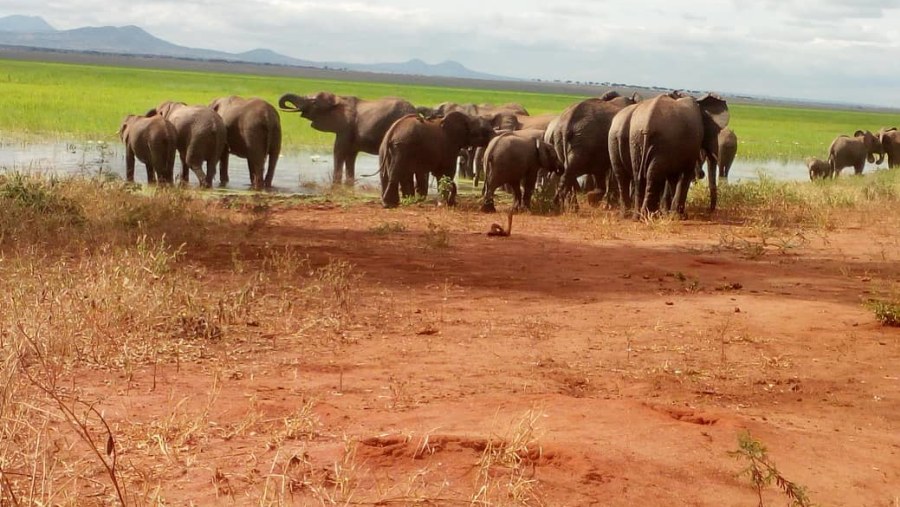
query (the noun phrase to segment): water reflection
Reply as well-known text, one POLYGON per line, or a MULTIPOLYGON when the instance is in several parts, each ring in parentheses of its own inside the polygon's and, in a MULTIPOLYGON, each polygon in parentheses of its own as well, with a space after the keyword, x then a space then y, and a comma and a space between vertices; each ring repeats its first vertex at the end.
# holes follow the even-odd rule
MULTIPOLYGON (((35 172, 63 175, 90 175, 110 173, 125 177, 125 149, 121 143, 85 141, 76 143, 64 142, 41 143, 7 142, 0 144, 0 168, 10 171, 35 172)), ((275 191, 289 193, 310 194, 323 184, 330 184, 332 180, 333 159, 330 153, 306 151, 295 151, 282 154, 277 164, 273 185, 275 191)), ((229 173, 230 181, 226 188, 240 190, 251 188, 246 160, 232 155, 229 161, 229 173)), ((365 177, 378 171, 377 156, 362 153, 357 157, 356 172, 359 185, 371 186, 380 183, 377 175, 365 177)), ((146 171, 143 164, 138 162, 135 169, 135 181, 142 183, 146 182, 146 171)), ((180 161, 176 161, 175 169, 176 175, 180 174, 180 161)), ((196 176, 190 172, 191 184, 197 185, 196 176)))

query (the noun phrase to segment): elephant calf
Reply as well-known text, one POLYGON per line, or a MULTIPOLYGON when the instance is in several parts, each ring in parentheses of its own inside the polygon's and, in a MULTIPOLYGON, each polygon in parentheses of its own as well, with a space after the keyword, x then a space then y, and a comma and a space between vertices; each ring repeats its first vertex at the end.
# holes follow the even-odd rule
POLYGON ((484 153, 485 179, 483 204, 481 208, 482 212, 496 212, 493 198, 495 190, 507 184, 514 195, 516 208, 530 208, 531 198, 540 168, 552 172, 562 172, 563 168, 559 162, 551 145, 543 141, 543 130, 531 129, 500 134, 489 143, 484 153))
MULTIPOLYGON (((726 127, 721 130, 718 136, 718 176, 727 179, 732 165, 735 158, 738 146, 737 136, 731 129, 726 127)), ((699 179, 704 178, 701 175, 699 179)))
POLYGON ((146 165, 148 183, 162 182, 171 184, 173 180, 174 163, 176 152, 177 135, 174 126, 161 116, 146 117, 144 116, 130 115, 125 117, 119 129, 119 135, 126 147, 126 179, 130 182, 134 181, 135 158, 146 165))
POLYGON ((815 157, 810 157, 806 159, 806 163, 809 173, 810 180, 832 178, 834 174, 831 164, 827 161, 824 161, 815 157))

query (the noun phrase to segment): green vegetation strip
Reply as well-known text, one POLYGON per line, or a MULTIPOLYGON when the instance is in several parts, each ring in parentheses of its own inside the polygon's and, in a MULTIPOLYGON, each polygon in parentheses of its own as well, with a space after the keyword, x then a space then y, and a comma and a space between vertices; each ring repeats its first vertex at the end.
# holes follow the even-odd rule
MULTIPOLYGON (((258 96, 274 103, 285 92, 305 94, 326 90, 342 95, 353 95, 369 99, 387 96, 402 96, 417 105, 434 105, 445 101, 487 103, 519 102, 534 114, 558 112, 584 98, 580 96, 380 83, 214 73, 0 60, 0 131, 7 140, 12 137, 32 142, 36 139, 116 141, 115 132, 125 114, 145 112, 165 99, 204 104, 219 96, 228 95, 258 96)), ((795 160, 811 155, 823 157, 832 139, 840 133, 850 134, 858 129, 876 130, 884 126, 900 126, 900 114, 731 104, 731 125, 740 138, 739 158, 795 160)), ((313 130, 306 121, 293 114, 283 114, 284 142, 287 149, 328 149, 333 141, 333 135, 313 130)))

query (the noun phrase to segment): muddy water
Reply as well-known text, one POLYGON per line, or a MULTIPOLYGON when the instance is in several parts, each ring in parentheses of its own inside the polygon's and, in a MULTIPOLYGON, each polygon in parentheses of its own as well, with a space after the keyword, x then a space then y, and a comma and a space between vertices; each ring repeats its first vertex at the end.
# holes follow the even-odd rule
MULTIPOLYGON (((111 143, 86 141, 75 143, 62 142, 42 143, 8 142, 0 143, 0 170, 11 171, 52 173, 62 175, 72 174, 91 175, 110 172, 125 178, 125 151, 122 143, 111 143)), ((332 182, 333 159, 330 153, 301 151, 282 154, 277 165, 273 184, 275 191, 289 193, 315 193, 317 188, 332 182)), ((246 160, 232 155, 229 162, 229 182, 226 188, 238 190, 250 189, 250 181, 246 160)), ((377 156, 361 154, 357 157, 356 170, 359 185, 378 185, 378 176, 362 177, 377 171, 377 156)), ((146 171, 142 163, 138 162, 135 169, 135 181, 146 182, 146 171)), ((190 176, 192 186, 198 184, 196 177, 191 171, 190 176)), ((180 162, 176 161, 176 175, 180 173, 180 162)))

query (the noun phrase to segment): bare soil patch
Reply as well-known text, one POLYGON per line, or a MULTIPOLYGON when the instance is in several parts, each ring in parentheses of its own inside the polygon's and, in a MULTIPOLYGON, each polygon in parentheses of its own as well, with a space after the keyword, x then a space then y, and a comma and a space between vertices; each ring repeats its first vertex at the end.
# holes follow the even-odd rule
MULTIPOLYGON (((80 370, 70 382, 87 399, 95 399, 117 433, 126 460, 169 505, 329 504, 376 505, 756 505, 756 491, 736 474, 744 465, 728 455, 745 429, 764 443, 783 474, 805 487, 817 505, 895 506, 900 496, 900 329, 882 327, 863 303, 900 278, 900 230, 896 216, 806 237, 805 244, 753 253, 721 239, 742 227, 698 221, 646 224, 621 221, 601 211, 554 217, 518 215, 511 238, 489 238, 484 233, 502 217, 423 206, 384 211, 375 203, 351 205, 293 205, 279 207, 251 233, 185 257, 205 270, 209 286, 228 283, 237 262, 250 271, 267 250, 280 249, 308 259, 310 270, 344 260, 352 265, 352 303, 326 331, 289 328, 262 334, 256 322, 237 322, 226 339, 192 360, 137 367, 129 377, 96 370, 80 370), (145 438, 166 431, 187 436, 175 446, 145 438)), ((766 505, 783 505, 787 500, 773 488, 765 493, 766 505)))

